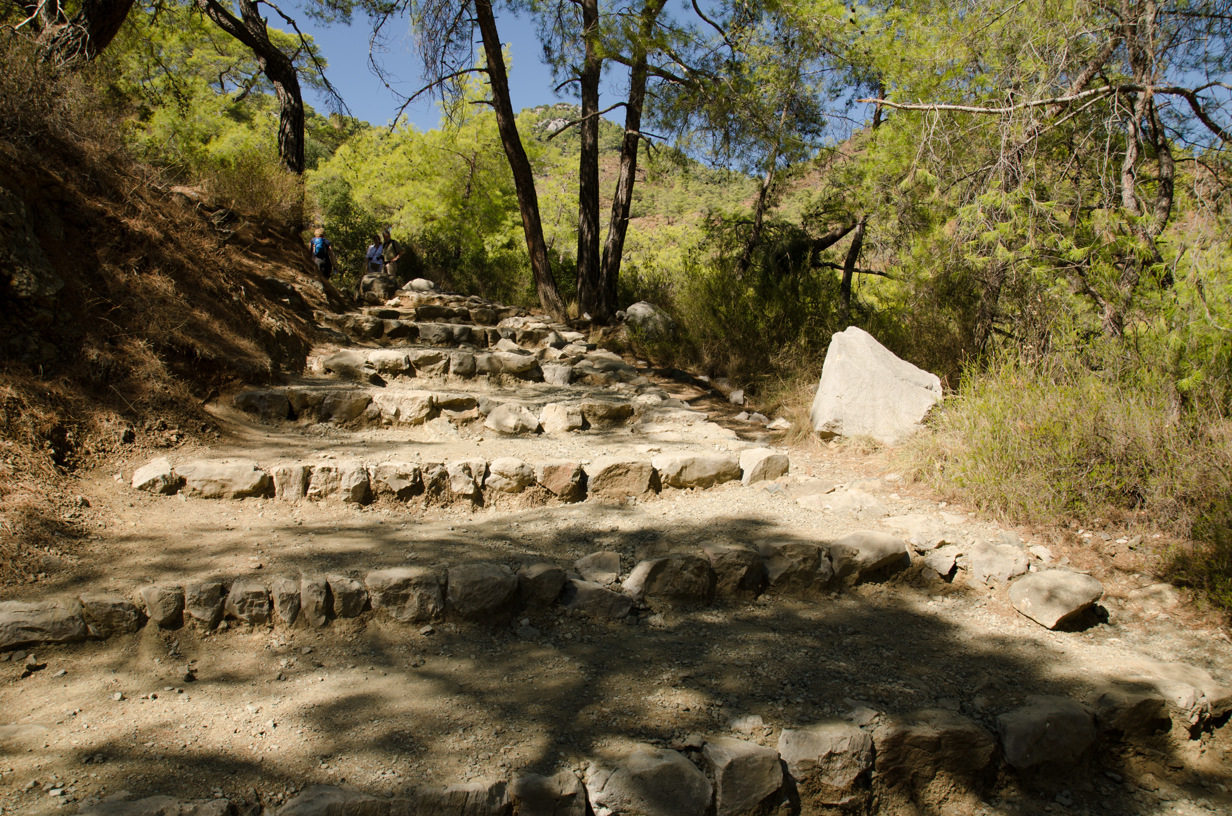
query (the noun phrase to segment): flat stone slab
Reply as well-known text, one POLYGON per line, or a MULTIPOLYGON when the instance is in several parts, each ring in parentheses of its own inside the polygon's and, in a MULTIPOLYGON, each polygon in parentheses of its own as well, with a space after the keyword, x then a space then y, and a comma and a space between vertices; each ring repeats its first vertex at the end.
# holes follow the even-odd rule
POLYGON ((730 454, 670 454, 654 457, 652 463, 663 485, 681 489, 688 488, 706 488, 741 478, 741 471, 738 458, 730 454))
POLYGON ((197 460, 178 465, 175 469, 176 474, 184 479, 183 491, 189 496, 203 498, 231 499, 266 496, 272 493, 273 483, 271 477, 254 462, 243 460, 221 460, 217 461, 197 460))
POLYGON ((20 647, 48 643, 64 643, 84 640, 88 633, 81 603, 75 599, 38 602, 11 601, 0 603, 0 651, 20 647))
POLYGON ((1103 585, 1096 579, 1090 576, 1065 570, 1047 570, 1027 575, 1014 582, 1009 589, 1009 598, 1014 607, 1023 615, 1050 629, 1056 629, 1064 626, 1090 607, 1102 597, 1104 590, 1103 585))

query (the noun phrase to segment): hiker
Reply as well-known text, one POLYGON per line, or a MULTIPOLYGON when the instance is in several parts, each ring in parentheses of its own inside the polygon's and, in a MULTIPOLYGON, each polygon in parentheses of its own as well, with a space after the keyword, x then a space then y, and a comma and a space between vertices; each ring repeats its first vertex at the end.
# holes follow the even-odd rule
POLYGON ((384 258, 384 270, 387 275, 401 282, 397 274, 397 268, 398 262, 402 255, 403 250, 400 244, 392 238, 390 229, 386 228, 383 233, 383 238, 382 247, 384 258))
POLYGON ((330 279, 333 269, 336 265, 336 259, 331 242, 324 237, 324 228, 317 228, 314 232, 314 236, 310 242, 310 249, 318 270, 326 280, 330 279))
POLYGON ((374 235, 374 240, 368 247, 366 253, 366 275, 380 275, 384 267, 384 258, 382 240, 380 235, 374 235))

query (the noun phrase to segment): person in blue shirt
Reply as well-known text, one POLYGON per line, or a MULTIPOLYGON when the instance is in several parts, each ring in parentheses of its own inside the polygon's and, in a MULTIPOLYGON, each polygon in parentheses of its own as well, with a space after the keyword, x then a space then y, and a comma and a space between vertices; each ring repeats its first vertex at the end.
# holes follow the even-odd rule
POLYGON ((333 269, 336 264, 332 243, 325 238, 323 228, 317 228, 314 232, 314 236, 310 242, 311 253, 319 271, 326 280, 330 279, 333 269))
POLYGON ((375 235, 373 241, 368 247, 366 253, 366 274, 371 275, 378 275, 382 274, 384 267, 384 251, 382 239, 381 235, 375 235))

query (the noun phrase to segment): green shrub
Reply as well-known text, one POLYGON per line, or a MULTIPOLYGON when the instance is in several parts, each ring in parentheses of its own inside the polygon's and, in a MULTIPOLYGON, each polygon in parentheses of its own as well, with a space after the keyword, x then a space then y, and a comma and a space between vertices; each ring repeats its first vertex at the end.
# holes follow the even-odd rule
POLYGON ((1092 370, 1074 357, 1056 354, 1032 364, 1008 356, 994 361, 984 371, 969 375, 960 394, 946 400, 929 421, 930 431, 913 439, 904 454, 916 476, 942 491, 1018 523, 1049 524, 1103 518, 1156 528, 1198 542, 1197 548, 1171 557, 1168 564, 1178 578, 1202 589, 1215 601, 1232 608, 1232 450, 1223 418, 1195 410, 1178 415, 1176 397, 1168 381, 1144 368, 1092 370))

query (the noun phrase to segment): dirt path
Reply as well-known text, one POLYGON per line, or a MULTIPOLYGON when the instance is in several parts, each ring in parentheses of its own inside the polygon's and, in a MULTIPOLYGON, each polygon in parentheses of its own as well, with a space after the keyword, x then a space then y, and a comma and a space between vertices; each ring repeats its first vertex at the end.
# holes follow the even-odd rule
MULTIPOLYGON (((703 608, 642 608, 625 620, 605 622, 555 606, 499 626, 454 622, 406 626, 370 611, 319 629, 235 625, 142 630, 100 641, 25 649, 0 656, 0 813, 63 812, 122 791, 197 799, 220 796, 249 807, 274 807, 310 784, 347 785, 375 795, 395 795, 411 786, 574 770, 638 741, 689 749, 709 735, 728 734, 774 747, 782 730, 836 718, 872 727, 894 715, 931 707, 958 711, 996 733, 996 717, 1040 693, 1083 699, 1125 665, 1144 660, 1185 663, 1232 683, 1232 645, 1214 623, 1143 589, 1151 579, 1112 567, 1115 538, 1102 554, 1078 535, 1046 541, 1004 528, 904 486, 879 457, 816 445, 790 451, 791 474, 774 482, 664 492, 638 499, 560 504, 539 495, 485 495, 483 506, 403 504, 386 497, 366 506, 269 498, 233 501, 150 495, 127 486, 144 453, 83 478, 81 488, 101 526, 57 585, 23 588, 24 599, 106 590, 128 596, 142 584, 332 572, 359 574, 382 567, 492 561, 514 568, 543 559, 565 567, 597 550, 620 553, 623 578, 639 560, 714 544, 823 543, 860 528, 903 534, 930 524, 964 545, 1016 534, 1024 547, 1046 544, 1052 561, 1091 572, 1105 583, 1107 620, 1080 632, 1051 632, 1013 610, 1003 586, 971 582, 961 570, 949 581, 918 564, 885 582, 725 599, 703 608), (854 486, 880 503, 873 513, 836 512, 799 498, 854 486)), ((726 410, 720 425, 642 428, 626 425, 553 436, 500 436, 476 421, 453 423, 442 417, 414 427, 265 423, 220 406, 221 440, 207 449, 174 451, 173 460, 234 457, 263 463, 337 459, 439 461, 510 456, 532 461, 699 450, 738 451, 767 434, 752 426, 741 436, 722 432, 734 410, 726 410)), ((1002 772, 981 801, 944 812, 1220 813, 1232 808, 1232 741, 1223 722, 1212 722, 1193 736, 1180 727, 1146 745, 1103 743, 1069 773, 1023 777, 1002 772)), ((500 392, 495 386, 449 381, 432 387, 500 392)), ((520 389, 521 397, 543 396, 541 385, 520 389)))

